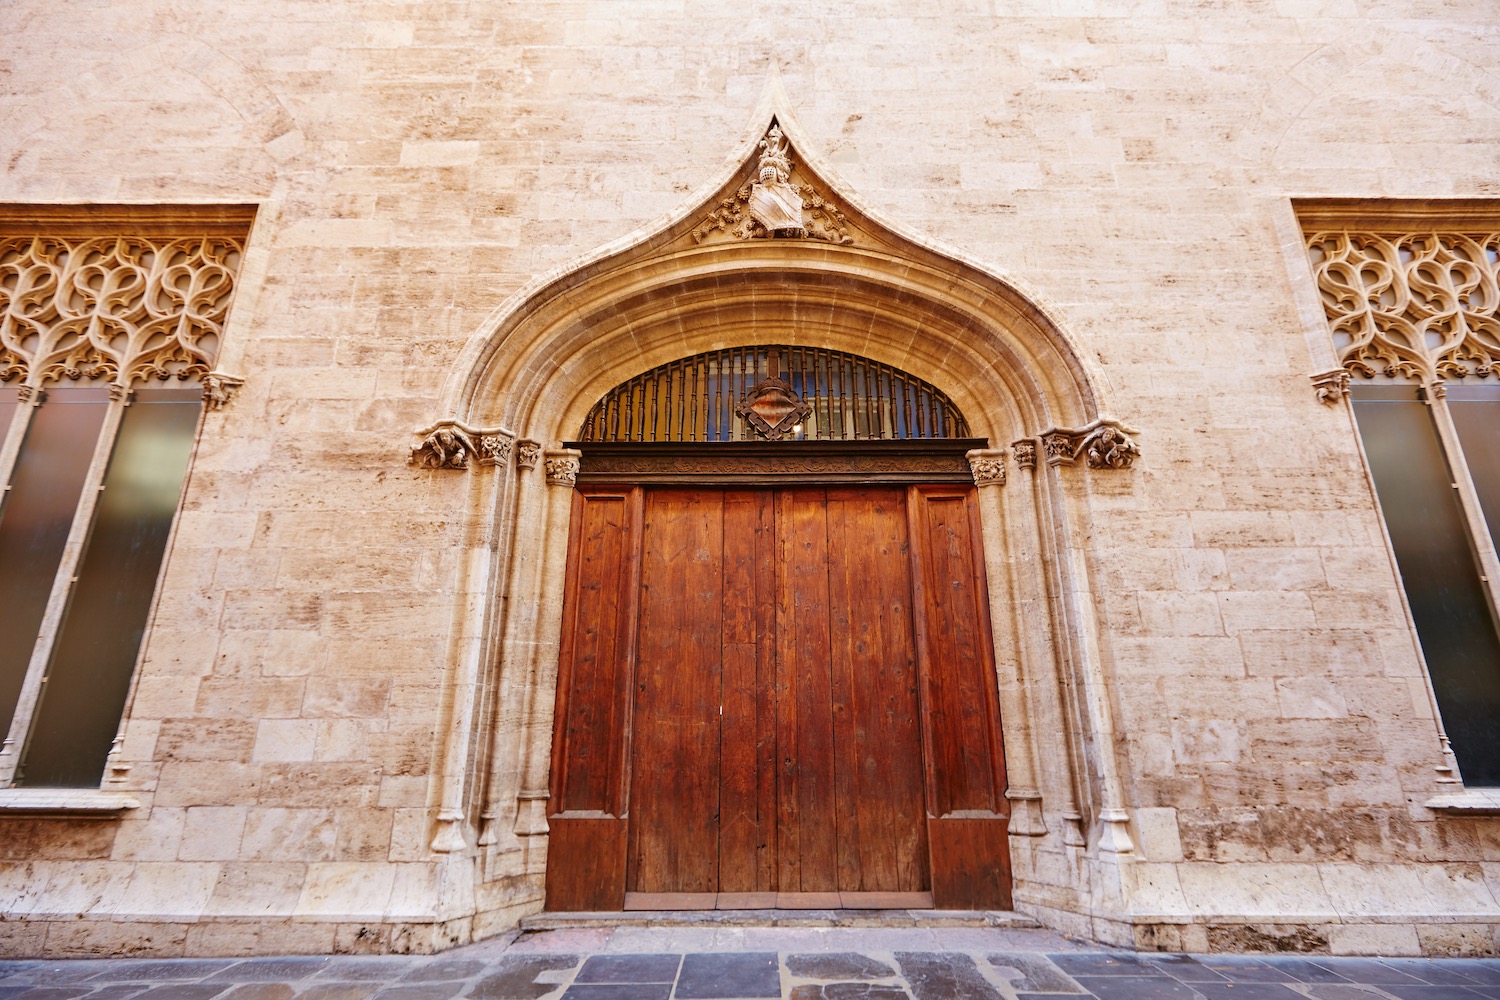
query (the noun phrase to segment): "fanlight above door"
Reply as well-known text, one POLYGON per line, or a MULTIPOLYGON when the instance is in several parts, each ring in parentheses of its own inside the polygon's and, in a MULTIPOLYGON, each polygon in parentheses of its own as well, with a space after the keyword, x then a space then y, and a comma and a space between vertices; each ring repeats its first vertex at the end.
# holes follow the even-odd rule
POLYGON ((705 442, 801 440, 879 440, 968 438, 968 423, 947 396, 930 384, 894 367, 849 353, 811 347, 766 345, 716 350, 673 361, 628 380, 605 395, 589 413, 580 432, 579 442, 705 442))

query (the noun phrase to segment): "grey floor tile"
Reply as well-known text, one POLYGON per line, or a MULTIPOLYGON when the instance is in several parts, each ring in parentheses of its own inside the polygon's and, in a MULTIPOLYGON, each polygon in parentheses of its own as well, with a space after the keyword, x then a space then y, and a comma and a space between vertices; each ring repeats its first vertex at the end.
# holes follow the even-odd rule
POLYGON ((861 980, 887 979, 896 976, 896 970, 886 963, 857 952, 831 952, 827 953, 800 953, 787 955, 784 961, 788 972, 795 977, 808 979, 856 981, 861 980))
POLYGON ((1157 974, 1157 970, 1151 966, 1142 958, 1133 954, 1109 952, 1086 952, 1050 954, 1046 956, 1063 971, 1074 976, 1147 975, 1157 974))
POLYGON ((1229 981, 1223 974, 1209 968, 1196 958, 1188 955, 1174 954, 1152 955, 1142 956, 1143 961, 1154 968, 1184 983, 1213 982, 1223 983, 1229 981))
POLYGON ((645 984, 611 984, 576 984, 569 987, 562 995, 562 1000, 669 1000, 672 992, 671 983, 645 984))
POLYGON ((897 952, 894 956, 916 1000, 1005 1000, 1005 996, 981 974, 973 958, 966 954, 938 952, 897 952))
POLYGON ((674 996, 680 1000, 711 1000, 715 998, 761 998, 781 996, 780 972, 776 953, 711 953, 689 954, 684 957, 674 996))
POLYGON ((463 994, 468 985, 466 981, 453 981, 446 983, 419 983, 394 985, 374 994, 375 1000, 450 1000, 463 994))
POLYGON ((597 955, 587 958, 574 979, 574 983, 595 984, 644 984, 665 983, 669 985, 675 982, 682 958, 679 954, 628 954, 597 955))
MULTIPOLYGON (((1193 983, 1192 987, 1209 1000, 1304 1000, 1304 995, 1293 988, 1292 984, 1267 982, 1233 982, 1231 983, 1193 983)), ((1379 1000, 1372 995, 1367 995, 1366 1000, 1379 1000)))
POLYGON ((538 983, 536 978, 545 972, 572 969, 580 962, 580 955, 529 955, 506 956, 493 963, 490 970, 473 987, 467 995, 475 1000, 535 1000, 555 991, 558 986, 554 983, 538 983))
POLYGON ((1198 1000, 1201 996, 1195 988, 1165 975, 1141 976, 1112 975, 1092 977, 1076 976, 1077 982, 1100 1000, 1198 1000))
POLYGON ((138 995, 143 1000, 210 1000, 229 990, 232 984, 225 982, 218 983, 192 984, 173 984, 154 987, 138 995))
POLYGON ((290 1000, 296 991, 291 984, 283 982, 258 982, 237 986, 222 995, 222 1000, 290 1000))
POLYGON ((171 982, 180 981, 195 982, 205 979, 231 964, 233 960, 222 960, 183 959, 171 960, 123 959, 111 963, 109 968, 92 977, 90 981, 171 982))
POLYGON ((400 978, 402 983, 464 980, 477 976, 486 969, 487 962, 479 960, 456 958, 440 958, 419 960, 408 964, 406 974, 400 978))
POLYGON ((1019 992, 1054 993, 1083 993, 1082 987, 1043 955, 1020 953, 998 953, 986 955, 986 959, 1001 978, 1010 982, 1013 989, 1019 992))
POLYGON ((312 982, 335 981, 343 983, 364 982, 378 982, 393 983, 403 977, 414 965, 413 959, 406 956, 340 956, 332 958, 313 978, 312 982))
MULTIPOLYGON (((1467 977, 1481 984, 1500 985, 1500 959, 1444 959, 1435 961, 1445 973, 1456 973, 1467 977)), ((1382 962, 1399 970, 1403 968, 1405 960, 1394 961, 1387 959, 1382 962)))
POLYGON ((1337 974, 1350 982, 1376 985, 1395 984, 1421 984, 1420 980, 1413 977, 1376 959, 1331 957, 1312 959, 1314 963, 1337 974))
POLYGON ((899 987, 890 985, 865 982, 843 982, 845 983, 807 984, 798 986, 791 991, 789 1000, 910 1000, 911 994, 899 987))
POLYGON ((362 982, 314 982, 297 995, 297 1000, 368 1000, 386 987, 389 983, 377 981, 364 981, 362 982))
POLYGON ((206 978, 205 982, 282 982, 314 977, 323 971, 333 960, 331 956, 299 956, 293 957, 246 959, 230 965, 206 978))
POLYGON ((1403 1000, 1480 1000, 1485 995, 1477 989, 1451 984, 1427 985, 1386 984, 1378 988, 1384 992, 1403 1000))
POLYGON ((1468 973, 1459 961, 1443 959, 1419 959, 1381 958, 1380 964, 1412 977, 1422 983, 1434 985, 1474 985, 1484 982, 1481 974, 1474 974, 1471 966, 1468 973))

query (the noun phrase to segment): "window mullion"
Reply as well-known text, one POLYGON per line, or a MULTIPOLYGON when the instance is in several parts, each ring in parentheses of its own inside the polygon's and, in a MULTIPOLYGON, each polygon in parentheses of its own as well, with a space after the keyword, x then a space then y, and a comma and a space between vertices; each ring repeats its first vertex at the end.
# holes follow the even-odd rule
MULTIPOLYGON (((17 704, 9 734, 0 746, 0 788, 11 787, 33 717, 41 699, 45 675, 88 538, 99 496, 128 398, 111 401, 104 419, 51 591, 17 704)), ((12 450, 8 443, 0 461, 12 450)), ((16 457, 11 453, 12 468, 16 457)))
MULTIPOLYGON (((16 409, 6 428, 0 428, 0 482, 5 490, 9 491, 17 462, 32 416, 41 397, 39 392, 33 392, 31 399, 23 401, 16 409)), ((0 502, 1 510, 4 502, 0 502)))
POLYGON ((1446 456, 1450 472, 1480 569, 1481 578, 1496 624, 1500 628, 1500 559, 1461 445, 1457 427, 1448 406, 1444 387, 1439 382, 1425 391, 1431 414, 1446 456))

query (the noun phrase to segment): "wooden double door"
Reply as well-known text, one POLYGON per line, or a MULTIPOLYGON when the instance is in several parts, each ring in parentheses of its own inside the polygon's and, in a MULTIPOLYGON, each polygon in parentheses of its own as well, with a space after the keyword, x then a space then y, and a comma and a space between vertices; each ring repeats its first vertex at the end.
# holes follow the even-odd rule
POLYGON ((547 893, 549 909, 929 905, 954 908, 1009 907, 1004 767, 973 489, 964 486, 763 488, 581 487, 575 492, 554 739, 547 893))

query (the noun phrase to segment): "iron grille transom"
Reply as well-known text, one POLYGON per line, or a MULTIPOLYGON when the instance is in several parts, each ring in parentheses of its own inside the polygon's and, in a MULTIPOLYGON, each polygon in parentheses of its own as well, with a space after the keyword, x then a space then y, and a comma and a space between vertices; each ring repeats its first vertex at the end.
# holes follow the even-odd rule
POLYGON ((718 442, 770 440, 884 440, 969 437, 968 423, 947 396, 929 383, 893 367, 854 354, 813 347, 766 345, 721 349, 682 358, 636 376, 607 393, 590 411, 580 432, 579 443, 642 441, 683 442, 718 442), (788 423, 784 433, 768 433, 746 412, 759 393, 774 384, 787 385, 802 405, 795 423, 788 423))

